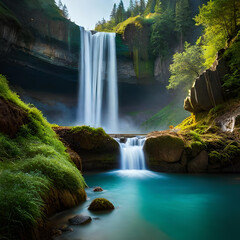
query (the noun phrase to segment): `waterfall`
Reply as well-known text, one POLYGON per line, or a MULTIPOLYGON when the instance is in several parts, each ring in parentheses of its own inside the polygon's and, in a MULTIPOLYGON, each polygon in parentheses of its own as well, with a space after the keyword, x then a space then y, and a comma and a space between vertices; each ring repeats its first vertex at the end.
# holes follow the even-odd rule
POLYGON ((82 124, 94 127, 104 127, 109 132, 117 131, 118 123, 118 97, 117 74, 116 45, 115 39, 117 34, 113 33, 100 33, 93 34, 89 31, 86 31, 84 28, 80 27, 80 36, 81 44, 79 64, 79 94, 77 114, 77 124, 80 125, 82 124))
POLYGON ((126 143, 120 143, 120 141, 121 140, 117 139, 118 143, 119 141, 120 147, 121 168, 121 170, 144 170, 146 169, 145 162, 145 158, 143 148, 144 144, 146 139, 141 137, 135 137, 133 138, 127 138, 127 139, 126 143))

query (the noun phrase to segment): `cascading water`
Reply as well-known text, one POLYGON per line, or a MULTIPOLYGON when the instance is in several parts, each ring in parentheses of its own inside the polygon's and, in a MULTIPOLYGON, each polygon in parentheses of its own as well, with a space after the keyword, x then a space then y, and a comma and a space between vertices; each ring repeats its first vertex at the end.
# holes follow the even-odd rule
MULTIPOLYGON (((120 151, 121 165, 121 169, 124 170, 144 170, 146 169, 145 162, 145 157, 144 153, 143 148, 145 142, 145 138, 139 137, 136 137, 132 138, 127 138, 127 139, 126 143, 120 143, 120 151)), ((120 142, 119 139, 118 142, 120 142)))
POLYGON ((80 26, 81 42, 80 62, 79 67, 80 71, 79 78, 79 95, 77 115, 77 123, 87 125, 94 127, 103 127, 110 132, 116 132, 118 124, 118 97, 117 74, 116 45, 115 39, 117 34, 113 33, 100 33, 93 34, 89 31, 87 31, 80 26))

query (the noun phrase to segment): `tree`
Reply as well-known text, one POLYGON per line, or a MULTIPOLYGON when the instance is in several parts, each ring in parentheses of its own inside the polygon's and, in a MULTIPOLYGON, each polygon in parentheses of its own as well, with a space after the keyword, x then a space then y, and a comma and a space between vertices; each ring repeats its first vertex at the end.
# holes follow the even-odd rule
POLYGON ((63 9, 63 5, 61 0, 59 0, 58 5, 59 9, 63 10, 61 9, 63 9))
POLYGON ((152 51, 155 57, 159 56, 163 58, 171 54, 171 50, 176 41, 176 38, 174 28, 175 28, 174 15, 173 11, 169 10, 167 10, 162 14, 160 15, 155 18, 155 22, 152 27, 151 40, 151 45, 152 51))
POLYGON ((176 20, 176 29, 180 34, 180 41, 181 51, 183 51, 183 37, 185 33, 186 33, 190 26, 192 26, 191 12, 189 4, 189 0, 178 0, 176 4, 176 8, 175 13, 176 17, 175 22, 176 20))
POLYGON ((140 14, 140 6, 138 1, 136 0, 135 0, 134 9, 134 16, 136 16, 140 14))
POLYGON ((145 0, 140 0, 140 4, 139 9, 140 14, 143 15, 146 8, 145 0))
POLYGON ((199 14, 195 17, 196 25, 201 25, 204 29, 204 45, 203 43, 204 54, 206 61, 205 65, 209 68, 215 59, 215 56, 218 50, 225 47, 227 40, 229 40, 236 35, 239 29, 240 15, 240 0, 210 0, 207 4, 202 6, 200 9, 199 14))
POLYGON ((134 15, 134 7, 133 0, 130 0, 128 11, 129 11, 131 17, 135 16, 134 15))
POLYGON ((117 8, 116 3, 115 3, 112 10, 110 17, 111 20, 115 20, 116 16, 117 8))
POLYGON ((159 13, 158 14, 162 13, 162 7, 161 6, 162 4, 160 0, 156 0, 156 4, 154 9, 155 13, 159 13))
POLYGON ((65 18, 69 18, 69 15, 68 10, 66 5, 64 4, 62 11, 63 11, 63 14, 65 18))
POLYGON ((124 21, 125 19, 125 12, 124 5, 122 1, 123 0, 120 0, 120 2, 117 9, 116 16, 116 24, 117 24, 124 21))
POLYGON ((154 13, 155 12, 156 0, 148 0, 146 7, 146 9, 144 13, 144 15, 148 15, 150 13, 154 13))
POLYGON ((198 45, 192 45, 192 46, 188 43, 186 41, 185 45, 185 49, 182 53, 178 53, 174 54, 173 59, 173 64, 170 65, 170 68, 171 76, 169 80, 169 85, 166 87, 169 89, 175 89, 181 86, 181 87, 187 91, 191 88, 194 81, 205 69, 204 66, 204 61, 205 61, 201 47, 198 45))

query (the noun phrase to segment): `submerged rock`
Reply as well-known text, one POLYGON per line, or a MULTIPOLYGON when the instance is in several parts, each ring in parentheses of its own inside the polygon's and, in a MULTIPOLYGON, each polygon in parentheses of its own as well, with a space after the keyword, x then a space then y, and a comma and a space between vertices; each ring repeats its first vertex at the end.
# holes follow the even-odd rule
POLYGON ((88 209, 92 211, 98 211, 109 210, 113 210, 115 208, 113 204, 108 200, 103 198, 98 198, 94 200, 93 200, 88 209))
POLYGON ((96 187, 92 190, 95 192, 102 192, 104 190, 100 187, 96 187))
POLYGON ((82 225, 90 223, 92 220, 93 219, 89 216, 85 216, 81 214, 80 215, 76 215, 76 216, 68 220, 71 225, 82 225))

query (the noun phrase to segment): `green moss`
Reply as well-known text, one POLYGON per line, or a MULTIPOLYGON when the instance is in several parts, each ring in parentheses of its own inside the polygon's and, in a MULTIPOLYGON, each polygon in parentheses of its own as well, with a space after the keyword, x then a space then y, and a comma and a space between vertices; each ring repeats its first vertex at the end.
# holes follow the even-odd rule
POLYGON ((224 152, 229 155, 231 159, 233 159, 240 156, 240 149, 239 144, 235 142, 233 142, 229 143, 224 149, 224 152))
POLYGON ((223 157, 222 154, 217 151, 211 151, 209 154, 209 160, 210 164, 215 164, 221 161, 223 157))
POLYGON ((96 136, 99 135, 101 135, 108 136, 106 132, 105 132, 103 128, 93 128, 89 126, 85 126, 85 125, 83 126, 79 126, 71 128, 71 132, 73 133, 86 132, 90 133, 96 136))
POLYGON ((206 146, 205 144, 199 141, 196 141, 192 142, 191 146, 192 152, 191 150, 192 157, 196 157, 201 151, 205 150, 206 146))
POLYGON ((230 164, 235 160, 240 160, 239 158, 240 154, 240 150, 239 145, 237 142, 233 142, 231 141, 223 150, 215 151, 211 151, 209 154, 209 160, 211 164, 221 163, 221 165, 225 166, 226 164, 230 164))
POLYGON ((198 141, 198 142, 202 143, 202 140, 200 136, 197 132, 193 131, 190 131, 189 134, 192 138, 194 141, 198 141))
POLYGON ((41 220, 43 217, 44 196, 48 194, 49 189, 52 188, 62 191, 68 191, 73 194, 79 195, 79 191, 84 192, 85 183, 81 174, 71 161, 69 156, 65 151, 66 149, 57 137, 51 126, 42 115, 40 111, 27 105, 20 100, 16 94, 10 91, 5 77, 0 76, 0 96, 24 109, 27 112, 29 121, 28 124, 22 126, 17 134, 16 138, 10 138, 0 132, 0 212, 5 214, 0 214, 0 234, 7 238, 17 238, 20 232, 28 231, 34 227, 37 221, 41 220))
POLYGON ((113 210, 114 208, 113 204, 111 202, 104 198, 98 198, 94 200, 93 200, 88 209, 92 211, 98 211, 109 210, 113 210))

